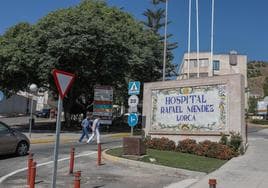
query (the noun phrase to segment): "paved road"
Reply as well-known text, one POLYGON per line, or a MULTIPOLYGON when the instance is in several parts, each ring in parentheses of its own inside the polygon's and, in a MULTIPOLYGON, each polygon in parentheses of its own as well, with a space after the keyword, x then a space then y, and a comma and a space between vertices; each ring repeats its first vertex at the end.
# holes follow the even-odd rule
MULTIPOLYGON (((61 159, 69 156, 70 147, 75 146, 76 150, 76 154, 82 154, 86 155, 76 159, 75 169, 82 171, 81 187, 94 188, 98 187, 117 188, 134 188, 138 187, 155 188, 161 188, 171 183, 179 181, 187 178, 187 176, 182 174, 163 172, 145 168, 134 167, 122 164, 110 162, 111 161, 104 161, 104 165, 97 167, 96 162, 96 144, 90 144, 68 143, 66 144, 62 144, 60 148, 60 154, 59 159, 61 159)), ((0 163, 1 169, 0 174, 0 178, 16 170, 27 167, 27 156, 23 157, 12 157, 8 156, 0 158, 0 163)), ((32 146, 32 150, 35 155, 35 160, 40 164, 50 161, 52 161, 53 149, 54 148, 53 144, 36 144, 32 146)), ((58 169, 57 188, 65 187, 63 188, 73 187, 73 181, 74 177, 68 174, 69 161, 67 160, 58 163, 58 169)), ((37 168, 36 187, 39 188, 43 188, 50 187, 52 174, 53 163, 51 163, 37 168)), ((6 179, 0 186, 1 187, 21 188, 26 187, 26 171, 22 171, 6 179)), ((109 148, 120 145, 122 139, 108 137, 103 139, 103 148, 109 148)))
MULTIPOLYGON (((85 154, 76 159, 75 170, 82 170, 82 174, 81 187, 93 187, 122 188, 129 187, 127 188, 145 187, 160 188, 175 183, 173 187, 176 186, 176 182, 180 182, 190 180, 186 175, 173 173, 163 172, 159 170, 154 170, 147 168, 141 168, 105 161, 105 165, 98 167, 96 165, 96 145, 79 144, 74 142, 61 144, 59 159, 68 158, 70 147, 75 146, 76 150, 76 154, 85 154)), ((218 188, 228 187, 247 188, 247 184, 249 188, 262 187, 266 188, 268 183, 266 179, 268 179, 268 150, 264 149, 268 147, 268 129, 263 130, 257 127, 249 126, 249 138, 250 146, 246 155, 234 159, 229 162, 220 169, 214 172, 199 182, 193 187, 197 188, 208 187, 207 178, 216 177, 218 180, 218 188), (238 182, 246 182, 240 186, 238 182)), ((4 156, 6 157, 0 157, 0 179, 10 173, 22 168, 25 168, 27 164, 27 156, 23 157, 4 156)), ((31 149, 35 155, 35 159, 39 165, 53 160, 53 154, 54 144, 34 144, 31 149)), ((51 163, 37 168, 36 188, 50 187, 51 181, 53 163, 51 163)), ((65 188, 72 187, 73 176, 68 175, 68 170, 69 160, 59 162, 58 170, 57 187, 63 187, 65 188)), ((6 179, 0 186, 9 188, 26 187, 26 171, 22 171, 6 179)), ((103 148, 110 148, 121 144, 121 139, 109 137, 105 137, 104 140, 103 148)))
MULTIPOLYGON (((27 156, 19 157, 18 157, 11 155, 7 155, 5 156, 1 156, 0 159, 0 167, 1 165, 0 177, 5 175, 15 170, 26 167, 27 161, 27 156)), ((35 159, 38 163, 42 163, 53 160, 54 144, 52 143, 48 143, 50 144, 33 144, 31 147, 32 153, 34 153, 34 157, 35 159)), ((70 143, 61 144, 60 146, 59 153, 59 158, 64 158, 69 156, 70 150, 71 147, 75 147, 76 153, 77 154, 84 153, 82 152, 96 151, 96 144, 86 144, 84 143, 82 144, 74 142, 70 143)), ((108 148, 119 145, 121 144, 121 140, 119 139, 106 138, 104 141, 103 148, 108 148)))

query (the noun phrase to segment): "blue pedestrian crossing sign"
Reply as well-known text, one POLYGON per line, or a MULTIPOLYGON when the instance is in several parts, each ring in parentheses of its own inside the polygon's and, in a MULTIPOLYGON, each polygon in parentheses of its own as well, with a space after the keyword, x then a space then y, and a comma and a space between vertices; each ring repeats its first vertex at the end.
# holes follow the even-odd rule
POLYGON ((136 95, 140 94, 140 82, 138 81, 132 81, 134 82, 129 82, 128 87, 128 94, 131 95, 136 95))
POLYGON ((138 115, 135 113, 130 113, 128 117, 128 123, 130 127, 133 127, 137 125, 138 121, 138 115))

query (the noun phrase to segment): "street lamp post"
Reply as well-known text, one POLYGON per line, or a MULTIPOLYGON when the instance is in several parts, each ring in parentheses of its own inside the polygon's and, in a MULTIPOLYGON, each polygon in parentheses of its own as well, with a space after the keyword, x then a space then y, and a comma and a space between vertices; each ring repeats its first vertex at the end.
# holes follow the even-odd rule
POLYGON ((36 93, 38 88, 36 84, 31 84, 29 88, 31 93, 32 93, 30 112, 29 127, 29 136, 31 139, 31 133, 33 122, 33 93, 34 95, 35 91, 36 93))

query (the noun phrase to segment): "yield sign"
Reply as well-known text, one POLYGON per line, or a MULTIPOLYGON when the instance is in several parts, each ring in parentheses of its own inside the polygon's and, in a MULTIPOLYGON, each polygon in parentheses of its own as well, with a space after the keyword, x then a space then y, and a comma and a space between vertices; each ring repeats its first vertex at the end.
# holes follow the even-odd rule
POLYGON ((55 80, 56 85, 60 95, 61 99, 63 99, 67 93, 73 83, 75 76, 76 75, 66 72, 55 69, 53 71, 54 82, 55 80))

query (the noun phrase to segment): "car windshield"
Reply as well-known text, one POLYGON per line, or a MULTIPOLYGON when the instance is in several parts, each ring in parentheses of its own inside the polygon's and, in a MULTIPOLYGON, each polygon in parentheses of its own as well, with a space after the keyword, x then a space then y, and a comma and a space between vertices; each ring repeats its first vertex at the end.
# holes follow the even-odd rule
POLYGON ((9 130, 7 126, 5 126, 1 121, 0 123, 0 134, 3 133, 9 132, 7 131, 9 130))

